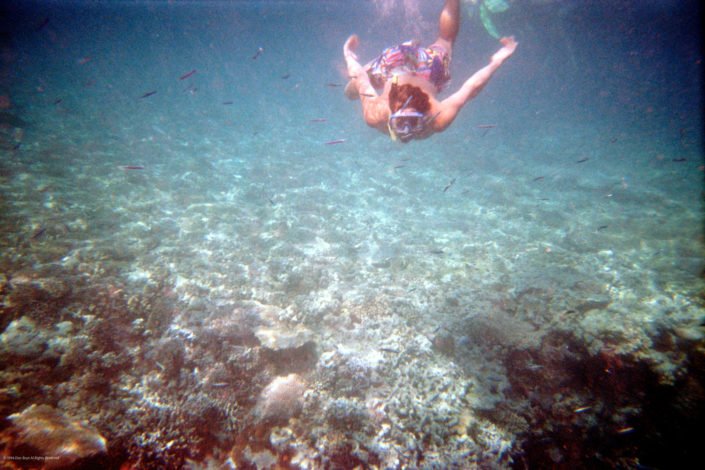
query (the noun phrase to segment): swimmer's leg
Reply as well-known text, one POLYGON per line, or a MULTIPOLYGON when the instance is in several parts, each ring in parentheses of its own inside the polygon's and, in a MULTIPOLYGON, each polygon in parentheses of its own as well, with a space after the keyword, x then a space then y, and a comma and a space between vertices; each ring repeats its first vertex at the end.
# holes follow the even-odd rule
POLYGON ((461 14, 460 9, 460 0, 446 0, 444 7, 440 15, 439 24, 439 36, 433 44, 442 46, 448 53, 450 55, 452 51, 452 47, 459 31, 460 19, 461 14))

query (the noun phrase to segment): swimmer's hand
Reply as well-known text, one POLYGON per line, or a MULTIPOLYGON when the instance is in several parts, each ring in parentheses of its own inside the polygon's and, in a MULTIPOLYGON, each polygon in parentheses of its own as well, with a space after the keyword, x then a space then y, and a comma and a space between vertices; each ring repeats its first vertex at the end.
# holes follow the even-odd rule
POLYGON ((359 44, 359 39, 357 35, 353 34, 346 41, 344 45, 344 56, 346 60, 351 59, 357 62, 358 58, 355 52, 359 44))
POLYGON ((508 58, 514 53, 516 48, 518 44, 513 36, 500 38, 500 42, 504 46, 499 50, 492 56, 492 60, 501 63, 508 58))
MULTIPOLYGON (((346 41, 344 45, 344 55, 347 67, 348 75, 352 82, 356 83, 359 77, 366 75, 362 66, 359 64, 357 56, 354 51, 359 44, 359 39, 357 35, 351 35, 346 41)), ((346 95, 351 96, 347 90, 346 91, 346 95)), ((357 83, 356 85, 351 85, 358 87, 357 83)))
POLYGON ((352 34, 346 41, 344 45, 344 54, 347 66, 348 76, 350 80, 347 85, 345 91, 345 95, 350 99, 355 99, 365 97, 363 100, 363 111, 369 124, 367 115, 371 112, 369 110, 371 105, 366 104, 377 97, 377 93, 370 83, 367 73, 363 66, 358 62, 358 58, 355 52, 359 44, 359 36, 352 34))

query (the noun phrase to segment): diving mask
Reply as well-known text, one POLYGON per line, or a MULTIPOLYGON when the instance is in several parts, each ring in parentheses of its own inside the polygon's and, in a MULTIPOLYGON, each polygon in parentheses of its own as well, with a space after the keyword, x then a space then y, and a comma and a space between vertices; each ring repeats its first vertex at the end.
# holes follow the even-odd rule
POLYGON ((394 138, 398 138, 403 142, 410 140, 424 131, 426 126, 426 121, 423 113, 415 112, 407 112, 403 113, 397 112, 391 115, 388 123, 390 134, 394 138))
POLYGON ((403 142, 407 142, 422 133, 425 129, 428 121, 423 113, 415 111, 406 110, 411 100, 410 96, 401 108, 389 116, 388 125, 388 129, 393 140, 399 139, 403 142))

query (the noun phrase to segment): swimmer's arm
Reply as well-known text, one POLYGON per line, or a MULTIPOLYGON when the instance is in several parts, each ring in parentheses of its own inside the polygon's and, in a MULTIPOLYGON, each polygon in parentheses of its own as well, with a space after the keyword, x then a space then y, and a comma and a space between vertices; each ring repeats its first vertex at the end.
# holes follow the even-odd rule
POLYGON ((516 48, 517 44, 513 37, 501 38, 503 47, 492 56, 490 63, 471 76, 461 87, 458 91, 441 102, 439 115, 434 122, 434 131, 440 131, 445 130, 453 121, 462 107, 469 101, 476 97, 489 81, 492 76, 504 62, 508 58, 513 54, 516 48))
POLYGON ((361 77, 357 79, 359 94, 362 105, 362 109, 365 122, 368 126, 377 128, 383 132, 387 131, 387 123, 389 116, 389 107, 387 102, 383 97, 379 96, 374 88, 371 84, 367 73, 363 69, 361 77))
POLYGON ((358 62, 357 57, 354 51, 359 43, 358 36, 354 35, 349 37, 344 46, 344 54, 347 66, 348 74, 361 99, 364 119, 369 126, 374 127, 384 127, 388 118, 388 107, 385 101, 379 96, 374 88, 371 84, 366 71, 362 65, 358 62))
POLYGON ((365 96, 361 94, 361 98, 364 118, 367 125, 371 127, 375 127, 384 132, 387 130, 387 122, 389 118, 389 107, 385 100, 377 96, 371 97, 365 96))
POLYGON ((365 70, 360 67, 357 75, 352 79, 357 87, 362 105, 363 116, 366 123, 369 126, 378 128, 384 132, 386 129, 386 125, 389 115, 389 111, 388 106, 384 99, 377 95, 377 92, 371 84, 365 70))

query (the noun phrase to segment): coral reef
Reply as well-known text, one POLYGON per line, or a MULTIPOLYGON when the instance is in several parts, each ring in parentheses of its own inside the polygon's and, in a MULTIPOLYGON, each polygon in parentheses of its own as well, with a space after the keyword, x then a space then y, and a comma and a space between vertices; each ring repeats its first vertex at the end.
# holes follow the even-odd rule
POLYGON ((38 463, 46 469, 79 468, 89 464, 98 465, 102 456, 106 453, 106 439, 90 426, 72 419, 58 410, 47 405, 32 405, 19 413, 10 415, 8 419, 12 422, 12 427, 4 431, 2 437, 10 464, 17 463, 20 467, 28 463, 38 463))
MULTIPOLYGON (((335 44, 340 30, 321 13, 373 12, 368 1, 328 9, 328 2, 234 2, 203 13, 198 5, 150 5, 155 15, 119 16, 122 6, 90 8, 91 20, 66 12, 82 2, 51 2, 0 36, 0 364, 0 457, 60 454, 62 459, 39 464, 3 459, 2 466, 122 469, 211 468, 347 469, 352 468, 683 468, 697 459, 705 402, 705 289, 702 220, 701 113, 689 114, 690 91, 674 93, 671 84, 692 84, 700 49, 681 50, 689 35, 667 44, 668 29, 645 49, 630 41, 628 62, 620 51, 603 62, 582 61, 577 80, 556 75, 519 86, 521 91, 478 100, 442 136, 401 147, 371 136, 362 122, 351 126, 348 103, 320 73, 339 60, 339 48, 301 47, 294 62, 288 51, 310 24, 315 44, 335 44), (632 81, 655 71, 671 78, 653 94, 632 81), (255 62, 247 48, 272 43, 255 62), (114 37, 135 42, 116 51, 114 37), (78 54, 95 54, 95 60, 76 64, 78 54), (328 147, 322 142, 344 136, 346 143, 328 147), (180 17, 165 35, 164 18, 180 17), (234 28, 243 40, 222 40, 234 28), (576 94, 598 100, 572 103, 576 94), (570 88, 587 82, 601 89, 570 88), (52 20, 37 29, 39 15, 52 20)), ((516 65, 551 64, 563 49, 526 48, 516 65)), ((644 31, 621 23, 613 43, 627 44, 629 34, 644 31)), ((507 77, 517 80, 543 75, 539 66, 507 77)), ((527 35, 526 44, 550 45, 561 42, 527 35)), ((560 10, 587 13, 607 1, 560 10)), ((35 7, 34 2, 11 2, 4 10, 35 7)), ((470 67, 464 49, 453 67, 470 67)), ((588 49, 575 52, 593 58, 595 35, 588 49)))
POLYGON ((300 413, 303 407, 303 395, 306 388, 305 384, 297 374, 290 374, 286 376, 276 377, 263 389, 253 410, 254 419, 255 423, 266 423, 270 424, 285 423, 290 419, 300 413))

